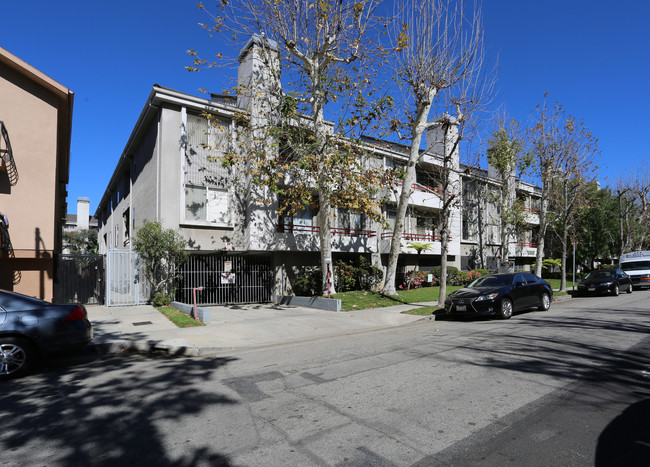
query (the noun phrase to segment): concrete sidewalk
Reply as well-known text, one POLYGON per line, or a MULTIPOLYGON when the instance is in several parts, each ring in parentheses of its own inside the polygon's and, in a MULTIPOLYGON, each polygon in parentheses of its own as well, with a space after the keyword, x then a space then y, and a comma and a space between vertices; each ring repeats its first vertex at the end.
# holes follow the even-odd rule
MULTIPOLYGON (((344 312, 327 311, 288 305, 263 304, 219 306, 210 307, 211 322, 207 325, 188 328, 179 328, 150 305, 144 305, 123 307, 87 306, 88 314, 94 329, 93 345, 102 353, 116 353, 122 351, 152 352, 157 351, 175 355, 215 355, 227 350, 258 347, 307 340, 320 337, 339 335, 398 326, 422 320, 431 320, 435 317, 404 314, 400 312, 420 307, 437 306, 436 300, 382 308, 344 312)), ((566 295, 554 298, 554 302, 572 298, 566 295)))
POLYGON ((175 355, 214 355, 226 350, 255 347, 306 340, 314 338, 398 326, 433 317, 427 317, 404 314, 400 312, 423 306, 433 306, 437 302, 429 302, 366 310, 343 312, 325 311, 301 307, 269 304, 259 305, 239 305, 210 307, 211 321, 208 325, 188 328, 179 328, 150 305, 144 305, 123 307, 87 306, 89 318, 94 328, 93 344, 100 352, 113 353, 127 350, 145 352, 160 351, 175 355))

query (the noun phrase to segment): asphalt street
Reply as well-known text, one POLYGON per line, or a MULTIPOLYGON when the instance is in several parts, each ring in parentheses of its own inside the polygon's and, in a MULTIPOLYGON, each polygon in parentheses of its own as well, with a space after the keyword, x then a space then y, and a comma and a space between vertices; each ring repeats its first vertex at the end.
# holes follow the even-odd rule
POLYGON ((393 328, 318 338, 296 343, 241 350, 210 357, 177 358, 164 355, 146 356, 126 353, 112 356, 89 355, 52 360, 33 376, 1 385, 0 409, 4 429, 0 432, 0 465, 252 465, 276 466, 529 465, 645 465, 650 438, 648 427, 648 381, 641 372, 650 366, 648 327, 650 323, 649 291, 639 291, 627 296, 577 299, 555 303, 549 312, 518 313, 510 320, 461 320, 423 321, 393 328))

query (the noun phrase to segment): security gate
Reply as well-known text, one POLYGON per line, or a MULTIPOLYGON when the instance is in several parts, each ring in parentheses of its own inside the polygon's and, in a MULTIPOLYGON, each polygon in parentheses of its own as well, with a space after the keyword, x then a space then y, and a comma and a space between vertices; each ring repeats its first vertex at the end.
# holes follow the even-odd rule
POLYGON ((62 254, 56 256, 56 272, 54 284, 54 303, 71 303, 76 302, 84 304, 104 304, 104 256, 95 254, 62 254))
POLYGON ((194 288, 204 287, 196 292, 197 304, 208 305, 216 305, 242 303, 267 303, 271 301, 273 278, 273 272, 271 267, 270 258, 258 256, 244 256, 230 255, 226 256, 208 255, 191 255, 189 259, 182 267, 182 278, 175 298, 182 303, 193 303, 194 288))
POLYGON ((106 260, 106 306, 118 306, 137 305, 147 303, 149 288, 140 282, 140 278, 145 276, 141 272, 137 253, 130 250, 111 249, 107 251, 106 260))

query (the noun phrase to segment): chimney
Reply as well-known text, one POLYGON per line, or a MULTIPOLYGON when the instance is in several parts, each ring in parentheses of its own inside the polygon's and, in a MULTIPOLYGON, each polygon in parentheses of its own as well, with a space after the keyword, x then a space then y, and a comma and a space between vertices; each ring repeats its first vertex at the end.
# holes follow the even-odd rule
POLYGON ((238 70, 238 99, 237 106, 250 112, 251 117, 265 117, 270 109, 277 100, 281 91, 279 49, 276 42, 266 38, 262 35, 254 34, 240 52, 238 59, 240 64, 238 70))
POLYGON ((89 210, 89 198, 85 197, 79 197, 77 201, 77 230, 84 230, 89 228, 89 217, 90 219, 89 210))

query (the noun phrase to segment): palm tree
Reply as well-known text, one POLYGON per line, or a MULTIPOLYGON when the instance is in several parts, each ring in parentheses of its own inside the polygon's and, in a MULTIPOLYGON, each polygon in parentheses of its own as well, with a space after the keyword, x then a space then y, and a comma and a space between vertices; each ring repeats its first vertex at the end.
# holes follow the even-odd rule
POLYGON ((418 263, 414 272, 411 276, 411 278, 408 282, 407 290, 409 290, 412 281, 415 275, 414 273, 419 270, 419 265, 420 261, 419 258, 420 254, 424 251, 432 251, 433 247, 433 243, 416 242, 410 241, 412 242, 407 242, 407 246, 416 250, 418 254, 418 263))

